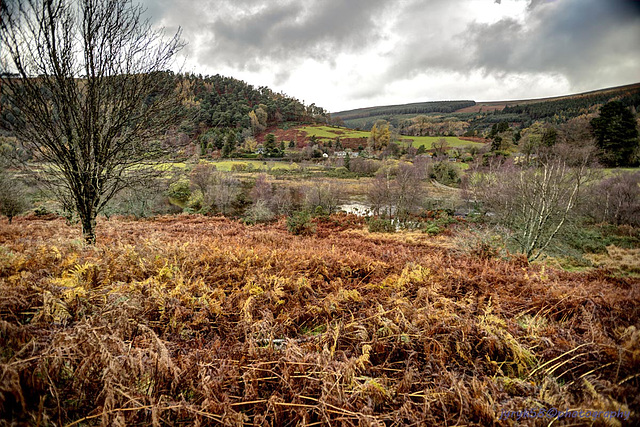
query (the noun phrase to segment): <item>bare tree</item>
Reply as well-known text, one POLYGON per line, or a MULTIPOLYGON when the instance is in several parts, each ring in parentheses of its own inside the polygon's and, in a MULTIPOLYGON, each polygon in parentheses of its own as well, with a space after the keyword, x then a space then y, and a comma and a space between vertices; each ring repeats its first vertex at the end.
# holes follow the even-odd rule
POLYGON ((617 225, 628 224, 635 226, 640 226, 640 172, 620 172, 612 176, 603 179, 588 189, 589 203, 584 205, 584 211, 586 215, 598 221, 606 221, 617 225))
POLYGON ((208 163, 201 163, 195 166, 190 175, 190 184, 197 189, 199 189, 202 194, 202 207, 205 212, 209 210, 214 203, 214 192, 215 188, 214 186, 218 180, 218 173, 215 165, 208 163))
POLYGON ((339 206, 343 198, 343 191, 339 184, 332 181, 326 181, 316 181, 314 184, 304 188, 305 204, 307 208, 314 211, 319 208, 325 213, 330 214, 337 212, 339 206))
POLYGON ((400 221, 406 221, 412 213, 420 207, 426 195, 425 191, 422 184, 423 173, 422 172, 423 168, 407 163, 400 163, 397 168, 392 169, 388 167, 382 168, 378 173, 369 188, 367 195, 373 211, 377 215, 383 214, 389 216, 394 213, 396 219, 400 221))
POLYGON ((152 29, 148 21, 142 19, 142 9, 127 0, 30 0, 21 2, 0 2, 0 65, 2 73, 2 90, 16 119, 13 130, 39 161, 44 162, 39 168, 64 200, 79 216, 85 241, 95 243, 95 218, 112 197, 132 181, 158 169, 152 165, 166 149, 159 139, 175 121, 180 109, 176 79, 172 73, 166 71, 171 65, 175 53, 183 46, 177 33, 170 39, 163 38, 162 32, 152 29))
POLYGON ((396 218, 403 222, 409 218, 410 214, 420 208, 426 195, 422 182, 422 175, 419 168, 410 163, 399 163, 394 182, 393 191, 395 197, 396 213, 396 218))
POLYGON ((214 202, 223 215, 228 215, 233 204, 236 202, 241 191, 240 185, 241 185, 240 181, 232 175, 222 172, 217 172, 214 174, 213 185, 214 202))
POLYGON ((371 205, 372 210, 375 215, 380 215, 391 216, 393 209, 393 190, 392 179, 390 173, 389 168, 381 168, 376 175, 374 179, 371 183, 367 192, 367 196, 368 200, 371 205))
POLYGON ((560 145, 539 156, 535 164, 520 166, 507 163, 493 173, 479 173, 474 179, 473 195, 484 204, 485 209, 492 213, 497 221, 511 231, 511 238, 530 261, 537 259, 571 218, 584 186, 591 176, 590 164, 593 158, 592 147, 579 148, 560 145))

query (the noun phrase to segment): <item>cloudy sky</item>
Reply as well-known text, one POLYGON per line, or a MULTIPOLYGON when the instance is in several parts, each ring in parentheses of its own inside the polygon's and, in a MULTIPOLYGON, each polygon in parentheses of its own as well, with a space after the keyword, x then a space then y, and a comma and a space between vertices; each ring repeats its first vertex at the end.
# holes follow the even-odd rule
POLYGON ((142 0, 153 23, 171 32, 181 27, 186 45, 182 70, 202 74, 221 74, 241 79, 256 86, 263 85, 334 112, 353 108, 434 100, 471 99, 479 101, 530 98, 560 95, 632 83, 640 82, 640 0, 270 0, 142 0))

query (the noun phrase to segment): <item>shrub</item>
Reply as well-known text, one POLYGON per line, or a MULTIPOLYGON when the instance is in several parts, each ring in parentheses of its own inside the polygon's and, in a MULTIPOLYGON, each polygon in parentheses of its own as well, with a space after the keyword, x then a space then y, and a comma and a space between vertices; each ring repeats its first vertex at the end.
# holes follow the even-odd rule
POLYGON ((37 217, 41 217, 49 215, 50 213, 46 207, 47 206, 42 205, 38 205, 34 210, 34 215, 37 217))
POLYGON ((27 203, 25 199, 25 194, 20 188, 11 187, 0 190, 0 214, 6 216, 10 224, 14 216, 18 215, 25 211, 27 207, 27 203))
POLYGON ((170 184, 168 194, 170 201, 175 204, 179 206, 184 208, 189 199, 191 195, 190 185, 189 181, 185 179, 180 180, 170 184))
POLYGON ((459 184, 460 180, 458 169, 456 166, 448 162, 439 162, 434 164, 432 169, 430 173, 430 177, 441 183, 445 185, 455 185, 459 184))
POLYGON ((261 198, 246 211, 244 219, 245 223, 250 224, 262 223, 271 221, 275 216, 273 212, 269 208, 266 201, 261 198))
POLYGON ((231 166, 231 171, 234 172, 242 172, 247 170, 247 164, 243 163, 233 163, 231 166))
POLYGON ((362 176, 374 176, 380 168, 382 164, 380 161, 371 159, 365 159, 361 157, 350 158, 349 170, 352 172, 362 176))
POLYGON ((287 218, 287 227, 288 231, 295 235, 307 235, 315 233, 315 225, 311 220, 311 215, 308 211, 304 210, 295 212, 287 218))
POLYGON ((371 218, 368 222, 368 231, 373 232, 392 233, 396 231, 396 228, 392 221, 388 219, 376 218, 371 218))
POLYGON ((583 207, 584 213, 597 221, 608 222, 618 225, 627 224, 635 226, 640 226, 640 172, 633 173, 619 173, 611 177, 604 179, 590 188, 583 207))
POLYGON ((430 235, 436 235, 442 232, 442 229, 434 222, 428 222, 423 230, 424 232, 430 235))

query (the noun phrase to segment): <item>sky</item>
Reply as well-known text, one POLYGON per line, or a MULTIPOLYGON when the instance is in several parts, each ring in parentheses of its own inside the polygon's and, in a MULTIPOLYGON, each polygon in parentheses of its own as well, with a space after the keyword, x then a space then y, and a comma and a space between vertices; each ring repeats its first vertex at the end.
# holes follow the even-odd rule
POLYGON ((186 46, 180 53, 180 71, 206 75, 220 74, 240 79, 255 86, 266 86, 310 104, 314 103, 330 112, 373 106, 428 101, 469 99, 482 101, 535 98, 562 95, 640 82, 640 0, 254 0, 141 0, 152 23, 172 35, 180 27, 186 46))

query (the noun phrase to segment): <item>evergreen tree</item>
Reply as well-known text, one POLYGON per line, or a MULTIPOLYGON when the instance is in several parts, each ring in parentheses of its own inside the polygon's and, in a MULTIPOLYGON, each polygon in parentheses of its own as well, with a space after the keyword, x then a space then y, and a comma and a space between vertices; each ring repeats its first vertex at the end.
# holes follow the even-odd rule
POLYGON ((235 149, 236 135, 234 131, 230 131, 226 136, 224 144, 222 148, 222 157, 225 158, 229 157, 234 150, 235 149))
POLYGON ((276 150, 275 135, 271 133, 270 133, 266 135, 265 140, 264 146, 267 155, 272 155, 276 150))
POLYGON ((632 112, 619 101, 613 101, 602 106, 600 110, 600 116, 591 120, 591 125, 593 133, 596 139, 596 144, 601 151, 600 155, 600 159, 605 165, 614 167, 619 166, 630 166, 638 161, 633 157, 639 145, 638 131, 636 121, 632 112))
POLYGON ((548 127, 550 128, 546 129, 542 137, 541 141, 542 145, 549 147, 550 147, 556 144, 558 135, 557 130, 553 127, 548 127))

